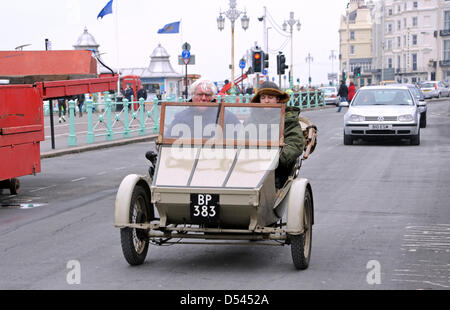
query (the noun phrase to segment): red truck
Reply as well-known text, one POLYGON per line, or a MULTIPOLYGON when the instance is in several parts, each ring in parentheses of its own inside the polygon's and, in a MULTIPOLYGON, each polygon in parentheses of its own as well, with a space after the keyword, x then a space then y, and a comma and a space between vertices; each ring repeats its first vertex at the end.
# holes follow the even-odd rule
POLYGON ((117 75, 112 74, 108 77, 97 78, 97 64, 90 51, 85 50, 69 51, 0 51, 0 79, 10 81, 11 85, 0 85, 0 190, 8 187, 12 195, 19 193, 20 183, 18 177, 41 172, 40 149, 40 142, 44 140, 44 124, 43 101, 57 98, 117 89, 117 75))

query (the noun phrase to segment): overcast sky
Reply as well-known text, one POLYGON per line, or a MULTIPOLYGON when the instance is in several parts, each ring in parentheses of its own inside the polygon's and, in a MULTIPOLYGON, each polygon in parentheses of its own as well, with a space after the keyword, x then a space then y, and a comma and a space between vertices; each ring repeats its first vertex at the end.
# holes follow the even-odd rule
MULTIPOLYGON (((32 44, 23 50, 45 50, 44 39, 50 39, 54 50, 72 49, 77 39, 86 26, 100 46, 100 53, 106 53, 102 57, 108 65, 115 68, 119 62, 120 67, 145 67, 149 65, 151 52, 161 43, 169 53, 172 65, 177 72, 182 73, 183 69, 178 64, 177 56, 181 54, 182 43, 187 42, 191 44, 191 54, 196 55, 196 65, 188 66, 188 73, 196 73, 216 81, 230 80, 231 72, 228 67, 231 62, 231 24, 227 17, 224 31, 218 31, 216 20, 220 10, 225 11, 229 9, 229 0, 166 0, 162 1, 148 0, 114 0, 117 4, 117 10, 101 19, 97 20, 97 15, 109 0, 18 0, 10 1, 2 0, 0 14, 1 33, 0 50, 12 50, 19 45, 32 44), (181 32, 177 34, 156 34, 165 24, 181 20, 181 32), (117 42, 119 42, 119 56, 117 62, 117 42)), ((300 33, 294 29, 294 77, 304 84, 308 77, 308 65, 306 58, 309 52, 313 58, 311 65, 311 73, 313 84, 327 82, 327 73, 332 71, 331 50, 335 50, 337 58, 339 53, 339 37, 338 32, 340 16, 345 13, 345 7, 349 0, 237 0, 237 10, 246 10, 250 20, 250 27, 246 32, 242 28, 240 19, 236 22, 235 33, 235 56, 236 76, 240 72, 238 61, 257 41, 259 46, 263 46, 263 23, 258 21, 258 17, 262 16, 265 5, 270 16, 267 23, 269 30, 270 65, 269 72, 270 79, 276 75, 276 51, 283 47, 287 60, 287 64, 291 64, 290 41, 275 29, 281 28, 283 21, 289 19, 289 13, 293 10, 295 19, 299 19, 302 25, 300 33)), ((334 62, 334 71, 338 72, 338 57, 334 62)))

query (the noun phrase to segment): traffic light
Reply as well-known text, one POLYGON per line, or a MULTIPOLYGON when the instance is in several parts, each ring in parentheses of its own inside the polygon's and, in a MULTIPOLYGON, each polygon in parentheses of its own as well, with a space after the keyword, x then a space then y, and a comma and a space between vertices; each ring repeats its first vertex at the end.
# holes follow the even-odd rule
POLYGON ((263 52, 259 50, 260 51, 253 51, 252 54, 252 64, 253 72, 257 73, 261 73, 262 71, 263 56, 263 52))
POLYGON ((354 77, 358 77, 358 79, 361 75, 361 67, 355 67, 354 70, 354 77))
POLYGON ((342 71, 342 80, 346 81, 347 77, 346 72, 344 71, 342 71))
POLYGON ((264 66, 263 64, 264 69, 267 68, 269 68, 269 55, 268 53, 264 53, 264 66))
POLYGON ((285 74, 285 69, 289 67, 285 64, 286 60, 286 59, 284 55, 280 53, 281 54, 277 55, 277 74, 281 75, 285 74))

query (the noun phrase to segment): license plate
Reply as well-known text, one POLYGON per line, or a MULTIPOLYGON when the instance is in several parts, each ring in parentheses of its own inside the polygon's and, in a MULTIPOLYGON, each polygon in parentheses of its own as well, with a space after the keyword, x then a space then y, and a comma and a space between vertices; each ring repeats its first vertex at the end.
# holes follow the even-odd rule
POLYGON ((424 89, 426 90, 422 90, 425 92, 429 92, 431 90, 424 89))
POLYGON ((218 223, 220 218, 219 194, 191 194, 190 210, 191 220, 193 223, 197 224, 218 223))
POLYGON ((390 130, 392 129, 392 125, 390 124, 371 124, 373 125, 369 125, 369 129, 374 130, 390 130))

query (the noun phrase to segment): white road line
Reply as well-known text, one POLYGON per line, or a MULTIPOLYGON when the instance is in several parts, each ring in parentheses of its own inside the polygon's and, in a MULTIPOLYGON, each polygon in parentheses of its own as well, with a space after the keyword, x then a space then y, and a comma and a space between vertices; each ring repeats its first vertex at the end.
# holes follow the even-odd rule
POLYGON ((70 182, 75 182, 83 180, 87 179, 85 178, 87 177, 83 177, 81 178, 75 179, 70 182))
POLYGON ((104 175, 108 172, 105 171, 103 171, 96 174, 99 176, 104 175))
POLYGON ((34 189, 35 190, 30 190, 30 193, 35 192, 42 190, 48 189, 51 188, 56 187, 56 185, 53 185, 45 187, 34 189))

